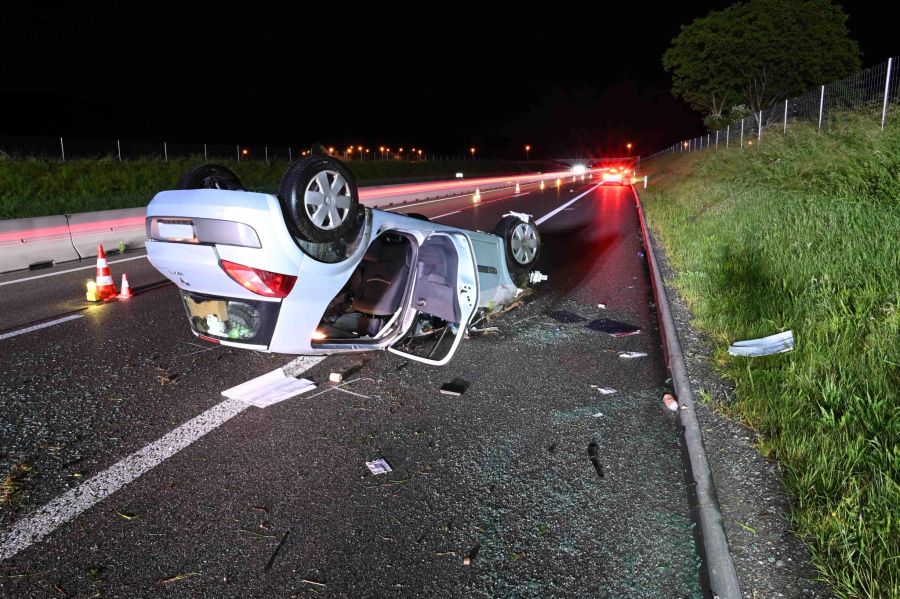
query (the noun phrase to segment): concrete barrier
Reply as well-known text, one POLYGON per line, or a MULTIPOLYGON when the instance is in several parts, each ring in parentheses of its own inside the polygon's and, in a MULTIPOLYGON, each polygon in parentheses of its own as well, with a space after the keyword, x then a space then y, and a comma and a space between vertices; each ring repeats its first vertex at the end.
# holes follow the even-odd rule
MULTIPOLYGON (((146 240, 145 225, 146 208, 132 208, 45 217, 0 221, 0 272, 23 269, 40 262, 59 262, 96 256, 96 245, 101 243, 109 253, 121 242, 130 248, 141 247, 146 240)), ((547 181, 550 186, 560 177, 565 184, 571 182, 572 172, 561 171, 548 173, 460 179, 359 188, 360 201, 368 207, 384 207, 440 198, 472 194, 477 189, 483 192, 547 181)))
POLYGON ((81 258, 96 256, 97 244, 102 244, 107 252, 115 249, 121 241, 129 248, 142 247, 146 240, 145 225, 146 208, 131 208, 94 212, 80 213, 69 215, 68 224, 73 244, 81 258))
POLYGON ((0 272, 27 268, 31 265, 48 262, 52 263, 78 259, 79 257, 72 243, 66 216, 54 216, 5 220, 0 221, 0 272))

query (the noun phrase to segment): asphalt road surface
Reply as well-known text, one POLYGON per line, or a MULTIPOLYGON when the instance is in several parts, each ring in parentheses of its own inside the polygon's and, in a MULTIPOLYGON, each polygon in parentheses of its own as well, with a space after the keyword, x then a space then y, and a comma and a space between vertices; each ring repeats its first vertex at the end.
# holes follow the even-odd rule
POLYGON ((191 335, 178 294, 139 254, 109 255, 114 278, 126 271, 138 294, 133 300, 88 307, 82 302, 85 279, 93 275, 91 262, 64 264, 45 271, 0 275, 0 501, 0 595, 7 597, 701 597, 700 568, 678 427, 660 403, 666 381, 632 193, 628 187, 596 187, 592 181, 565 182, 542 190, 534 185, 482 194, 480 203, 467 196, 400 207, 449 225, 488 230, 511 209, 538 217, 544 246, 539 266, 549 277, 523 305, 492 320, 499 332, 466 339, 447 368, 430 368, 384 352, 302 361, 294 367, 319 385, 316 390, 261 410, 224 400, 221 391, 291 362, 292 358, 205 344, 191 335), (636 336, 614 337, 601 331, 603 318, 639 326, 636 336), (438 393, 441 385, 457 377, 469 384, 458 398, 438 393), (373 477, 364 462, 383 457, 394 471, 373 477), (349 373, 340 386, 327 382, 330 372, 349 373), (645 352, 647 357, 623 359, 625 351, 645 352))

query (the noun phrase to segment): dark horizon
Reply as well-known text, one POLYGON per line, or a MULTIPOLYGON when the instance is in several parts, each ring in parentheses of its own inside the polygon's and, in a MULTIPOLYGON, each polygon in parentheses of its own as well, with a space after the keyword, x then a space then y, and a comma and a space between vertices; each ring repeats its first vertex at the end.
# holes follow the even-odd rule
MULTIPOLYGON (((307 146, 315 141, 339 147, 353 144, 425 147, 426 153, 463 155, 474 145, 480 156, 522 158, 525 144, 532 145, 531 158, 624 153, 628 141, 643 155, 704 130, 700 116, 670 94, 670 78, 663 70, 660 58, 681 25, 731 3, 708 1, 656 9, 649 16, 620 8, 603 8, 528 22, 487 15, 466 23, 466 9, 456 7, 441 23, 428 22, 410 30, 383 23, 392 20, 360 9, 355 21, 341 22, 349 15, 309 14, 302 23, 283 23, 278 10, 267 14, 220 13, 212 18, 202 10, 185 8, 152 14, 112 2, 52 9, 23 2, 10 6, 0 29, 0 133, 150 141, 307 146), (312 23, 333 24, 342 34, 321 41, 312 23)), ((865 67, 887 60, 891 39, 874 2, 848 7, 850 33, 861 45, 865 67)))

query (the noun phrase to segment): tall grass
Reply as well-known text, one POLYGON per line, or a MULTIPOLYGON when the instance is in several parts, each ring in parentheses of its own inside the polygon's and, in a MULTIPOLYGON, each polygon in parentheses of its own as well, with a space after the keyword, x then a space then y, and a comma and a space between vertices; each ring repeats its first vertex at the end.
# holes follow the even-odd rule
MULTIPOLYGON (((0 219, 6 219, 145 206, 157 191, 171 188, 186 171, 204 162, 201 157, 177 159, 166 162, 158 159, 130 160, 121 163, 114 158, 67 161, 32 159, 18 160, 0 159, 0 219)), ((559 168, 553 163, 484 161, 461 162, 353 161, 347 163, 361 184, 370 183, 384 183, 399 179, 436 178, 452 178, 457 171, 473 174, 502 174, 559 168)), ((215 161, 234 170, 248 189, 274 193, 282 176, 288 165, 286 161, 215 161)))
POLYGON ((693 311, 697 325, 717 340, 714 362, 736 387, 736 401, 724 408, 759 432, 759 450, 784 464, 784 483, 792 499, 794 528, 811 546, 815 565, 840 597, 900 597, 900 266, 900 127, 896 122, 883 132, 867 118, 849 118, 827 134, 818 135, 814 128, 797 126, 786 136, 764 133, 762 146, 670 156, 646 163, 652 185, 644 195, 650 223, 678 272, 675 284, 693 311), (757 337, 792 328, 798 344, 792 353, 753 359, 731 357, 725 352, 730 341, 757 337))

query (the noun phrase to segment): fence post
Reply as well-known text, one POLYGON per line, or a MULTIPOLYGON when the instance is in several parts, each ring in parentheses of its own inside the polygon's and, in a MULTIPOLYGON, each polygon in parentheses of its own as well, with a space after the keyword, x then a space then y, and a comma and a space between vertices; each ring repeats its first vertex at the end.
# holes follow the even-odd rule
POLYGON ((236 150, 237 160, 239 163, 241 158, 239 145, 236 144, 236 150))
POLYGON ((120 163, 122 161, 121 150, 120 140, 117 139, 117 147, 118 159, 120 163))
POLYGON ((785 102, 784 115, 784 132, 783 130, 784 135, 786 135, 787 127, 788 105, 788 101, 786 98, 785 102))
POLYGON ((167 142, 164 142, 164 152, 165 162, 168 162, 167 149, 167 142))
POLYGON ((710 138, 711 134, 709 133, 708 132, 707 139, 707 149, 709 149, 710 143, 710 138))
POLYGON ((820 101, 820 105, 818 121, 818 130, 820 133, 822 124, 824 103, 825 87, 823 84, 821 87, 820 101))
POLYGON ((64 146, 63 138, 61 136, 60 138, 60 144, 62 160, 64 163, 66 160, 64 146))
POLYGON ((269 147, 265 146, 265 159, 267 166, 269 161, 268 156, 268 148, 269 147))
POLYGON ((207 146, 206 142, 205 144, 204 142, 204 160, 208 162, 207 146))
POLYGON ((289 162, 292 162, 292 154, 291 149, 289 146, 288 148, 289 162))
POLYGON ((726 130, 726 148, 728 148, 730 143, 730 124, 728 124, 726 130))
POLYGON ((716 131, 716 137, 715 146, 716 150, 718 148, 719 138, 719 130, 716 131))
POLYGON ((889 88, 891 76, 892 64, 892 57, 888 59, 887 67, 887 71, 884 92, 883 108, 882 112, 881 129, 884 130, 886 118, 886 111, 888 103, 889 95, 889 88))
POLYGON ((761 109, 759 113, 758 134, 758 145, 761 145, 761 141, 763 126, 763 112, 761 109))
POLYGON ((742 149, 743 145, 744 129, 744 124, 745 118, 742 118, 741 122, 740 141, 740 146, 742 149))

